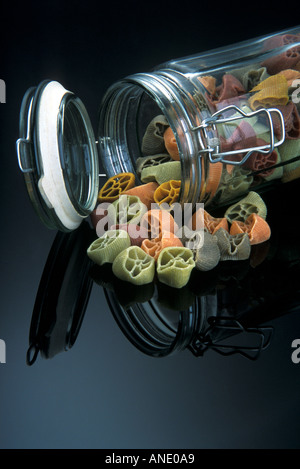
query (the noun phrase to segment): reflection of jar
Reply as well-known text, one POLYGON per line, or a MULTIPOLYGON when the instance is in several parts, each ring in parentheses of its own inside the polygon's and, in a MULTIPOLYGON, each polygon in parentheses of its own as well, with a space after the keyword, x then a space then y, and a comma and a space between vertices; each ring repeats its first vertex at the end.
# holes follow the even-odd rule
MULTIPOLYGON (((249 190, 261 191, 276 184, 300 177, 300 121, 299 112, 300 54, 300 27, 206 53, 168 62, 147 73, 140 73, 124 78, 110 87, 103 98, 100 109, 100 120, 97 138, 100 161, 108 177, 122 172, 134 172, 140 182, 136 166, 136 159, 161 153, 169 156, 165 145, 160 149, 143 151, 142 144, 145 132, 153 118, 162 114, 167 125, 174 134, 181 164, 181 186, 179 200, 182 204, 202 202, 213 208, 240 198, 249 190)), ((98 191, 96 154, 94 134, 81 101, 56 82, 51 82, 27 95, 21 111, 21 137, 18 141, 19 166, 25 174, 31 196, 37 191, 39 200, 35 205, 43 204, 43 210, 53 215, 49 225, 58 225, 60 229, 74 229, 91 209, 98 191), (43 151, 50 141, 58 165, 45 163, 43 151), (59 185, 59 193, 54 198, 52 184, 59 185), (56 134, 49 139, 50 131, 56 134), (54 125, 49 124, 52 115, 54 125), (65 216, 69 210, 72 216, 65 216), (47 114, 47 106, 51 108, 47 114)))

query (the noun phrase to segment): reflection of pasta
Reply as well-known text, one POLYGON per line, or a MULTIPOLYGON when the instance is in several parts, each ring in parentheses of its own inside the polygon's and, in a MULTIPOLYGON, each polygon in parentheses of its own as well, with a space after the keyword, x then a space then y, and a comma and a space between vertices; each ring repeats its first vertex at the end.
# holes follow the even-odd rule
POLYGON ((137 246, 131 246, 119 253, 113 262, 112 269, 114 274, 121 280, 137 285, 142 285, 150 283, 153 281, 155 273, 155 263, 154 259, 137 246))
POLYGON ((116 256, 125 249, 130 246, 130 240, 129 236, 126 231, 122 230, 108 230, 104 235, 97 239, 91 244, 87 250, 87 254, 90 259, 98 265, 102 265, 106 263, 112 263, 116 256))
POLYGON ((157 272, 158 280, 163 283, 172 287, 181 288, 187 284, 189 280, 191 272, 195 266, 192 250, 184 247, 167 247, 160 252, 157 261, 157 272))

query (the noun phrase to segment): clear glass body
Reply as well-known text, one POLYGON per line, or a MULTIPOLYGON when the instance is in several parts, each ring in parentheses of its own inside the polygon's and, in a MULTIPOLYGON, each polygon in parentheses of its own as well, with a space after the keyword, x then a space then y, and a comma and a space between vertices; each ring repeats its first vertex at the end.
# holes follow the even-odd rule
POLYGON ((157 116, 163 115, 174 134, 181 164, 181 185, 179 203, 193 203, 202 202, 211 207, 219 207, 240 198, 250 190, 261 192, 277 184, 290 181, 300 176, 300 26, 289 30, 196 55, 170 61, 157 67, 149 73, 140 73, 127 77, 111 86, 103 98, 100 109, 100 123, 98 131, 102 163, 109 177, 122 172, 134 172, 139 181, 140 175, 137 169, 137 160, 160 153, 169 155, 166 149, 143 152, 143 139, 150 122, 157 116))

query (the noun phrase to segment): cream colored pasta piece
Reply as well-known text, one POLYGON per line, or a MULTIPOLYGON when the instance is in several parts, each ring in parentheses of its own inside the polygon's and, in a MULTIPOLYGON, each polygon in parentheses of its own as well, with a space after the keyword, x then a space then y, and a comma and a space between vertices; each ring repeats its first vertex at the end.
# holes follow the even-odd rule
POLYGON ((117 255, 125 249, 130 246, 131 242, 128 233, 124 230, 108 230, 104 235, 97 239, 91 244, 87 250, 87 254, 90 259, 97 264, 102 265, 108 263, 112 263, 117 255))
POLYGON ((193 252, 189 249, 185 247, 167 247, 160 252, 157 261, 157 269, 156 269, 158 280, 165 284, 175 288, 182 288, 187 284, 190 278, 191 272, 195 266, 195 262, 193 256, 193 252))
POLYGON ((121 280, 126 281, 135 285, 142 285, 150 283, 153 281, 155 273, 155 262, 154 258, 150 256, 138 246, 131 246, 119 253, 117 257, 114 259, 112 267, 113 273, 121 280))
POLYGON ((203 234, 203 243, 201 247, 197 248, 194 252, 195 265, 198 270, 203 271, 207 271, 211 270, 217 266, 220 260, 220 251, 218 245, 217 240, 214 235, 213 235, 208 232, 204 231, 203 234))
POLYGON ((250 191, 247 196, 242 199, 238 202, 230 206, 226 211, 224 215, 231 224, 235 220, 241 221, 245 221, 252 213, 256 213, 263 218, 266 219, 267 213, 267 208, 265 203, 261 197, 258 193, 254 191, 250 191))
POLYGON ((195 230, 185 225, 176 233, 177 236, 181 238, 182 244, 186 247, 194 251, 197 249, 201 248, 204 242, 204 229, 195 230))
POLYGON ((247 92, 248 91, 249 91, 256 86, 262 81, 263 81, 270 76, 267 72, 267 71, 266 67, 260 67, 260 68, 247 71, 242 77, 242 83, 247 92))
POLYGON ((262 67, 258 62, 257 64, 253 64, 235 69, 230 71, 229 73, 236 77, 240 81, 244 87, 246 91, 248 91, 258 84, 261 81, 269 77, 266 67, 262 67))
POLYGON ((144 156, 154 155, 161 153, 166 152, 166 150, 163 136, 165 131, 169 126, 168 122, 164 115, 159 115, 154 117, 149 124, 146 129, 144 136, 143 136, 141 149, 144 156))
POLYGON ((216 239, 220 254, 220 261, 235 260, 245 260, 250 257, 251 249, 250 241, 249 237, 247 233, 242 233, 231 235, 225 230, 221 228, 214 235, 216 239))
POLYGON ((109 226, 113 225, 124 224, 129 224, 131 223, 138 224, 143 216, 147 212, 147 208, 145 204, 143 204, 138 196, 130 195, 121 195, 116 201, 109 205, 107 211, 109 222, 109 226))

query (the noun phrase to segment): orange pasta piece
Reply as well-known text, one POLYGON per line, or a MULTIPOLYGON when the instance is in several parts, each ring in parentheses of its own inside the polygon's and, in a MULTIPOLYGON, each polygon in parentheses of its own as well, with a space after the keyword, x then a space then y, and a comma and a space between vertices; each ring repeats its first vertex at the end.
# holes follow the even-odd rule
POLYGON ((143 250, 157 261, 158 256, 163 249, 167 247, 184 247, 181 241, 174 233, 168 232, 163 232, 160 236, 154 239, 147 239, 143 240, 141 247, 143 250))
POLYGON ((166 149, 173 160, 175 160, 179 161, 180 159, 179 152, 175 136, 171 128, 172 127, 168 127, 164 133, 163 138, 164 136, 164 142, 166 149))
POLYGON ((210 215, 206 210, 200 208, 192 215, 192 229, 195 230, 206 229, 209 233, 214 234, 218 229, 222 228, 229 232, 228 220, 224 217, 216 218, 210 215))
POLYGON ((164 231, 174 233, 178 230, 178 226, 173 217, 168 211, 159 209, 151 209, 143 215, 140 222, 140 226, 146 229, 148 233, 148 238, 153 239, 159 237, 164 231))
POLYGON ((203 85, 207 90, 209 93, 214 94, 216 89, 216 80, 214 77, 210 76, 204 76, 202 77, 198 77, 198 79, 203 85))
POLYGON ((138 197, 141 201, 141 202, 145 204, 148 210, 152 209, 151 208, 151 204, 155 202, 154 199, 154 194, 156 190, 159 186, 159 184, 155 182, 148 182, 150 183, 143 184, 132 188, 123 192, 122 194, 125 195, 134 195, 138 197))
POLYGON ((287 70, 283 70, 277 74, 285 77, 287 81, 288 87, 292 86, 293 85, 293 81, 297 79, 300 79, 300 72, 297 70, 289 69, 285 69, 287 70))
POLYGON ((245 222, 237 221, 233 221, 230 230, 230 234, 234 235, 240 233, 247 233, 249 237, 251 246, 252 245, 258 244, 268 240, 271 236, 271 232, 269 224, 261 217, 255 213, 252 213, 246 220, 245 222))
POLYGON ((209 162, 208 178, 206 186, 206 193, 210 194, 210 198, 213 198, 216 193, 221 179, 223 168, 223 163, 219 162, 213 163, 209 162))

